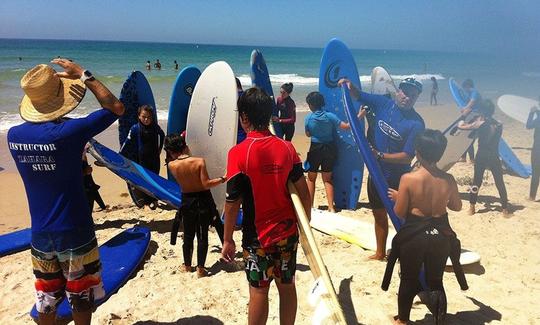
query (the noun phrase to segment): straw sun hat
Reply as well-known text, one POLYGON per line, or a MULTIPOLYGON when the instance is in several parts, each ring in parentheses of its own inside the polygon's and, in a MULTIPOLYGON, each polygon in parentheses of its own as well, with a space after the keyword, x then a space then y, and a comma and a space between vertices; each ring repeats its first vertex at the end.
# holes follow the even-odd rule
POLYGON ((73 79, 61 78, 56 75, 56 71, 51 67, 44 64, 40 64, 28 71, 21 80, 20 84, 25 94, 20 105, 20 114, 23 119, 30 122, 45 122, 55 120, 65 115, 75 109, 84 97, 86 90, 84 83, 78 79, 73 79))

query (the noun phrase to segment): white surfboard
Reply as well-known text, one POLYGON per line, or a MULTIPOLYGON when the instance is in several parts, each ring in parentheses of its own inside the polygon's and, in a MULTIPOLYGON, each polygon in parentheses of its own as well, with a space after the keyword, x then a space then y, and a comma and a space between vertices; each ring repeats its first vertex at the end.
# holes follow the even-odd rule
POLYGON ((501 111, 508 116, 524 124, 526 124, 529 114, 531 107, 540 107, 539 102, 535 100, 524 97, 512 95, 503 95, 497 99, 497 104, 501 111))
MULTIPOLYGON (((347 217, 331 212, 312 209, 310 226, 319 231, 336 237, 361 247, 367 250, 376 251, 376 241, 373 223, 363 221, 347 217)), ((478 253, 462 249, 460 260, 460 264, 465 265, 475 263, 480 261, 480 256, 478 253)), ((396 233, 393 229, 389 229, 389 233, 386 246, 387 250, 391 249, 391 242, 396 233)), ((448 258, 446 265, 451 266, 452 262, 448 258)))
POLYGON ((382 67, 378 66, 372 70, 371 79, 371 88, 372 86, 371 92, 372 94, 385 95, 390 94, 394 98, 397 91, 397 88, 392 78, 388 72, 382 67))
MULTIPOLYGON (((193 92, 190 104, 186 129, 186 141, 193 156, 201 157, 205 159, 210 178, 217 178, 226 174, 227 155, 230 148, 235 145, 236 141, 238 121, 236 84, 234 74, 230 66, 225 61, 219 61, 211 64, 205 69, 198 80, 193 92)), ((223 184, 211 189, 217 207, 221 215, 224 207, 226 186, 223 184)))

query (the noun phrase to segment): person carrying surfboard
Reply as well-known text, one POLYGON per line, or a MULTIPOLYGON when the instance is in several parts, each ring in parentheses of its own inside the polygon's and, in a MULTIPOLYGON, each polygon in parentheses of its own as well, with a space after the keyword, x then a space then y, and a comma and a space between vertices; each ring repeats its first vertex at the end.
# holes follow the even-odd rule
MULTIPOLYGON (((374 116, 369 127, 372 132, 372 152, 378 161, 384 176, 390 188, 397 189, 402 175, 410 171, 410 163, 415 155, 414 140, 417 134, 426 128, 423 119, 414 109, 414 105, 422 90, 422 84, 413 78, 406 78, 399 85, 395 100, 382 95, 370 94, 359 90, 347 79, 341 79, 338 85, 347 84, 352 97, 369 106, 374 116)), ((386 242, 388 234, 388 219, 386 211, 370 175, 367 183, 369 200, 375 220, 375 229, 377 248, 375 253, 369 259, 382 260, 386 257, 386 242)))
POLYGON ((460 129, 469 130, 476 129, 478 134, 478 150, 474 167, 473 183, 470 188, 470 200, 469 215, 476 214, 475 206, 477 201, 479 190, 482 184, 485 170, 488 169, 492 172, 493 178, 500 197, 503 215, 507 217, 511 216, 508 206, 508 200, 507 193, 503 178, 502 162, 499 158, 499 143, 501 139, 503 128, 502 124, 493 118, 495 106, 490 100, 483 100, 478 110, 479 116, 470 123, 461 122, 457 125, 460 129))
POLYGON ((25 94, 20 105, 20 115, 27 122, 9 129, 7 137, 9 148, 25 186, 32 223, 31 257, 35 277, 36 303, 40 324, 55 324, 57 307, 66 295, 73 311, 73 318, 76 324, 90 324, 94 303, 105 295, 101 278, 101 265, 91 212, 85 195, 81 170, 81 155, 87 142, 93 137, 106 129, 124 113, 124 105, 99 81, 87 70, 67 59, 57 58, 51 62, 58 65, 64 70, 58 73, 48 65, 40 64, 28 71, 21 79, 21 87, 25 94), (93 93, 102 108, 83 118, 64 119, 63 117, 77 107, 84 97, 87 88, 93 93))
MULTIPOLYGON (((165 149, 170 160, 167 165, 169 170, 182 189, 182 201, 179 210, 184 229, 183 253, 184 259, 183 270, 186 272, 192 272, 192 266, 193 242, 196 235, 197 239, 197 277, 203 277, 207 275, 205 264, 208 248, 208 232, 209 226, 216 215, 218 214, 214 200, 210 189, 225 182, 226 178, 224 176, 213 179, 209 178, 205 160, 202 158, 192 156, 183 136, 179 134, 170 134, 165 139, 165 149)), ((174 233, 172 238, 177 238, 174 233)))
POLYGON ((443 154, 446 148, 447 140, 440 131, 427 129, 415 137, 414 147, 420 166, 417 170, 404 174, 401 178, 399 190, 389 189, 388 195, 395 201, 394 211, 401 218, 405 218, 405 222, 392 241, 392 249, 383 280, 382 289, 387 291, 395 261, 399 258, 401 273, 401 277, 398 295, 398 315, 394 324, 408 324, 413 300, 419 291, 419 276, 423 264, 425 273, 429 299, 428 304, 435 317, 435 324, 445 324, 447 305, 446 296, 443 285, 443 276, 447 260, 452 248, 458 248, 455 254, 460 255, 460 245, 454 232, 449 225, 447 208, 453 211, 461 211, 462 203, 459 194, 457 184, 453 176, 439 169, 436 164, 443 154), (451 241, 458 241, 456 245, 451 241))
POLYGON ((279 294, 280 306, 280 324, 294 324, 297 307, 297 299, 295 283, 296 255, 299 237, 297 221, 293 204, 287 186, 288 181, 292 182, 297 190, 308 217, 311 210, 310 198, 300 159, 293 145, 271 134, 269 126, 273 108, 273 100, 262 89, 255 87, 247 90, 238 100, 238 110, 242 126, 248 132, 247 137, 243 142, 231 148, 228 154, 227 171, 227 187, 225 209, 225 229, 222 256, 225 261, 232 263, 237 249, 233 238, 233 230, 241 203, 243 208, 242 239, 243 256, 246 265, 245 270, 249 286, 248 324, 265 324, 268 317, 268 293, 271 282, 275 279, 279 294))
POLYGON ((309 165, 307 182, 312 206, 314 202, 315 190, 315 184, 317 177, 317 173, 321 171, 327 199, 329 212, 335 212, 334 203, 334 190, 332 182, 332 172, 337 154, 337 148, 335 142, 338 128, 345 129, 350 129, 349 123, 341 121, 335 114, 324 110, 325 102, 323 95, 318 92, 310 92, 305 99, 311 111, 305 118, 305 132, 306 136, 311 138, 310 148, 307 154, 307 162, 309 165))
MULTIPOLYGON (((530 201, 535 201, 538 187, 540 182, 540 117, 538 105, 531 107, 528 117, 526 125, 526 129, 534 129, 534 135, 532 148, 531 153, 531 163, 532 171, 529 198, 530 201)), ((539 100, 540 103, 540 97, 539 100)))
MULTIPOLYGON (((467 79, 462 82, 462 88, 467 101, 466 107, 461 108, 460 112, 463 117, 468 116, 471 112, 475 111, 477 112, 481 106, 482 98, 480 94, 474 86, 474 83, 472 79, 467 79)), ((460 160, 462 162, 466 162, 466 156, 469 155, 470 163, 474 163, 475 161, 474 140, 467 150, 462 156, 460 160)))

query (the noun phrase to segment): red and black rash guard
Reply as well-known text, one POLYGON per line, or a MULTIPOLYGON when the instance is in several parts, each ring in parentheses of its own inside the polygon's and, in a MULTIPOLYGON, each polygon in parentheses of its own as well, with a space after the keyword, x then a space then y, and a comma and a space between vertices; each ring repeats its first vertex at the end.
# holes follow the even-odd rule
POLYGON ((287 180, 295 182, 303 176, 301 161, 291 143, 275 137, 268 130, 249 132, 245 140, 231 149, 228 154, 227 173, 228 178, 227 187, 227 201, 232 203, 242 198, 243 216, 243 232, 242 247, 268 247, 281 240, 297 233, 297 222, 292 202, 287 187, 287 180))

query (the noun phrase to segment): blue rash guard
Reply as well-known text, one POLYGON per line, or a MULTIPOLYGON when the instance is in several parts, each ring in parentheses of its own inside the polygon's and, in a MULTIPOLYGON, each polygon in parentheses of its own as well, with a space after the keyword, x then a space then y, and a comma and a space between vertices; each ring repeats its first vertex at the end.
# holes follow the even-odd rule
POLYGON ((469 91, 465 91, 464 89, 465 99, 466 103, 468 103, 472 100, 475 100, 475 102, 473 106, 472 105, 472 110, 476 111, 480 108, 481 98, 480 94, 479 93, 475 88, 471 88, 469 91))
POLYGON ((326 144, 333 143, 335 137, 336 131, 341 123, 341 121, 335 114, 321 110, 310 113, 305 117, 305 131, 310 133, 312 143, 319 143, 326 144))
POLYGON ((36 123, 26 122, 10 129, 7 137, 9 149, 24 183, 27 195, 32 225, 32 232, 48 232, 67 231, 94 226, 84 189, 81 168, 82 155, 85 145, 90 139, 104 130, 118 118, 115 114, 102 108, 84 118, 71 119, 60 122, 55 122, 36 123))
MULTIPOLYGON (((405 152, 411 157, 415 156, 414 142, 416 135, 425 129, 425 124, 423 119, 413 108, 407 110, 399 108, 395 101, 383 95, 377 95, 361 92, 360 101, 370 107, 370 111, 373 115, 369 128, 372 135, 371 144, 376 150, 385 153, 394 153, 405 152)), ((386 180, 398 180, 404 173, 409 172, 411 168, 409 164, 402 164, 390 163, 383 161, 378 161, 386 180)))

